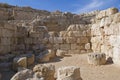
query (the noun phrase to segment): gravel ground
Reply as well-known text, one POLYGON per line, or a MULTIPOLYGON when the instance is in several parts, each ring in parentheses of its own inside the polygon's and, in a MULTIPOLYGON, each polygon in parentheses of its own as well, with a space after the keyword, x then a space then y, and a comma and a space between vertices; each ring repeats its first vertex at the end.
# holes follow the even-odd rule
POLYGON ((114 64, 109 64, 98 66, 89 65, 87 62, 87 54, 77 54, 73 55, 67 55, 66 57, 62 58, 57 58, 54 60, 52 60, 54 61, 46 64, 52 64, 56 66, 56 71, 59 67, 66 66, 76 66, 80 67, 81 75, 82 79, 85 80, 120 80, 120 67, 114 64))
MULTIPOLYGON (((51 64, 55 65, 56 69, 56 71, 59 67, 66 66, 76 66, 80 67, 81 75, 82 79, 85 80, 120 80, 120 66, 118 66, 114 64, 109 64, 98 66, 89 65, 87 62, 87 54, 76 54, 72 55, 66 55, 66 56, 62 58, 63 57, 58 57, 51 61, 51 62, 45 64, 51 64)), ((2 74, 2 80, 11 80, 9 79, 13 76, 14 72, 10 72, 12 71, 8 72, 1 72, 2 74)))

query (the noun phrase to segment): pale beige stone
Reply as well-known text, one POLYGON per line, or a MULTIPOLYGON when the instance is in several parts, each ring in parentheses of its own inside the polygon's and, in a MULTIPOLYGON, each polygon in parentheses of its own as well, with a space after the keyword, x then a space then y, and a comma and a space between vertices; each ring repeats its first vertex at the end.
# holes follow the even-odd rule
POLYGON ((63 56, 69 53, 68 52, 67 50, 62 50, 58 49, 56 53, 57 56, 63 56))
POLYGON ((90 49, 90 43, 86 43, 88 44, 85 44, 85 49, 88 50, 90 49))
POLYGON ((119 57, 120 55, 119 50, 120 52, 120 47, 118 46, 119 47, 114 47, 113 50, 113 63, 119 65, 120 65, 120 58, 119 57))
POLYGON ((67 43, 76 43, 76 38, 74 37, 65 37, 66 44, 67 43))
POLYGON ((106 55, 103 53, 91 53, 93 54, 88 54, 88 58, 87 56, 88 60, 88 63, 94 65, 104 65, 106 62, 106 55))
POLYGON ((61 50, 69 50, 71 48, 70 44, 61 44, 60 47, 61 50))
POLYGON ((14 57, 13 64, 13 68, 14 70, 18 70, 18 67, 22 67, 27 68, 27 58, 25 57, 16 57, 15 59, 14 57))
POLYGON ((67 67, 63 67, 58 69, 57 72, 57 80, 82 80, 80 74, 80 68, 78 67, 73 66, 69 66, 67 67))
POLYGON ((71 50, 80 50, 81 48, 80 44, 71 44, 71 50))
POLYGON ((80 54, 80 50, 68 50, 68 54, 80 54))
POLYGON ((44 79, 45 80, 55 80, 54 76, 55 72, 55 66, 54 65, 50 65, 42 64, 44 65, 39 64, 37 65, 35 65, 34 69, 33 67, 33 72, 36 73, 36 77, 43 77, 44 79))
POLYGON ((56 44, 63 43, 64 39, 63 41, 63 37, 54 37, 54 43, 56 44))

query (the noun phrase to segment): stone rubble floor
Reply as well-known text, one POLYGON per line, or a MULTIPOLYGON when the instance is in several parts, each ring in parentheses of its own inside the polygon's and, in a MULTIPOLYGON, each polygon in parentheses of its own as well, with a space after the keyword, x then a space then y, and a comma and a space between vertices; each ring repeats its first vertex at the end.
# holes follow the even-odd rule
MULTIPOLYGON (((53 60, 47 63, 44 64, 51 64, 55 65, 56 71, 59 67, 66 66, 76 66, 80 67, 81 75, 82 79, 85 80, 120 80, 120 67, 114 64, 109 64, 98 66, 89 65, 87 62, 87 54, 74 54, 70 55, 66 55, 65 57, 57 57, 53 60)), ((13 72, 5 72, 3 76, 3 79, 1 80, 10 80, 10 78, 13 74, 13 72)))
POLYGON ((56 69, 56 71, 59 67, 64 66, 76 66, 80 67, 81 75, 82 79, 85 80, 120 80, 120 67, 114 64, 109 64, 98 66, 89 65, 87 62, 87 54, 75 54, 71 55, 67 55, 66 57, 59 59, 61 58, 56 58, 56 60, 52 60, 54 61, 46 64, 51 64, 55 65, 56 69))

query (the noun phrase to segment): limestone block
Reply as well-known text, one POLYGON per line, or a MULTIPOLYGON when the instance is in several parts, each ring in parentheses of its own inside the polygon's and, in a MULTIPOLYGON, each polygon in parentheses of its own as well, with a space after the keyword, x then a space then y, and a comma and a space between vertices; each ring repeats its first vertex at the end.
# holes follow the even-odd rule
POLYGON ((44 79, 45 80, 55 80, 54 76, 55 72, 55 66, 54 65, 50 65, 44 64, 43 65, 39 64, 37 65, 35 65, 34 69, 33 67, 33 71, 36 75, 36 77, 43 77, 44 79))
POLYGON ((49 37, 49 43, 54 43, 54 37, 49 37))
POLYGON ((80 68, 73 66, 69 66, 67 67, 63 67, 58 69, 57 72, 57 80, 82 80, 80 74, 80 68))
POLYGON ((66 54, 68 54, 68 51, 66 50, 62 50, 58 49, 56 53, 57 56, 61 56, 61 57, 65 55, 66 54))
POLYGON ((48 49, 48 54, 50 57, 50 59, 52 59, 56 57, 56 50, 50 49, 48 49))
POLYGON ((78 50, 76 49, 80 50, 81 48, 82 47, 78 44, 71 44, 71 50, 78 50))
POLYGON ((72 32, 74 31, 69 31, 68 33, 67 31, 67 36, 70 37, 75 37, 74 33, 72 32))
POLYGON ((108 42, 109 42, 111 46, 116 46, 116 47, 120 46, 120 36, 116 35, 111 35, 108 42))
POLYGON ((37 56, 36 57, 38 62, 48 62, 50 59, 52 55, 52 58, 54 54, 52 53, 50 54, 48 50, 46 50, 42 52, 37 56))
POLYGON ((80 50, 68 50, 68 54, 80 54, 80 50))
POLYGON ((76 40, 77 43, 81 43, 81 38, 76 38, 77 42, 76 40))
POLYGON ((113 17, 113 22, 115 23, 119 23, 120 21, 120 13, 116 13, 113 17))
MULTIPOLYGON (((86 53, 87 51, 85 49, 81 49, 80 52, 81 53, 86 53)), ((89 50, 88 51, 89 53, 89 50)))
POLYGON ((113 63, 119 65, 120 65, 120 56, 119 58, 120 54, 119 52, 120 50, 120 46, 116 47, 114 47, 113 50, 113 63))
POLYGON ((56 49, 60 49, 60 44, 54 44, 53 47, 53 49, 58 50, 56 49))
POLYGON ((48 38, 44 38, 42 41, 43 44, 47 44, 49 41, 49 39, 48 38))
POLYGON ((80 29, 80 25, 78 25, 72 24, 74 25, 70 25, 67 30, 68 31, 79 31, 80 29))
POLYGON ((67 43, 76 43, 76 38, 74 37, 65 37, 66 44, 67 43))
POLYGON ((16 49, 19 50, 25 50, 25 45, 24 44, 20 44, 16 46, 16 49))
POLYGON ((71 45, 69 44, 60 44, 60 49, 63 50, 67 50, 71 49, 71 45))
POLYGON ((113 48, 114 47, 110 46, 104 44, 102 45, 101 46, 101 53, 105 53, 106 55, 106 59, 110 57, 113 58, 113 48))
POLYGON ((78 37, 83 36, 83 33, 79 31, 73 31, 74 37, 78 37))
POLYGON ((88 43, 89 41, 87 37, 81 37, 81 41, 80 39, 81 43, 88 43))
POLYGON ((93 24, 91 28, 91 36, 100 36, 101 35, 100 28, 100 24, 99 23, 97 24, 93 24))
POLYGON ((90 43, 86 43, 88 44, 85 44, 85 49, 88 50, 90 49, 90 43))
POLYGON ((87 29, 89 30, 86 30, 86 36, 90 36, 91 38, 91 29, 87 29))
POLYGON ((54 37, 54 43, 56 44, 63 43, 64 42, 63 37, 54 37))
POLYGON ((38 38, 43 38, 44 37, 44 33, 43 32, 39 33, 33 32, 30 34, 30 37, 35 38, 35 37, 38 38))
POLYGON ((110 8, 108 9, 107 10, 107 15, 112 15, 118 13, 120 11, 116 8, 110 8))
POLYGON ((103 11, 100 11, 98 15, 96 17, 97 19, 101 19, 105 17, 107 17, 106 12, 106 10, 101 10, 103 11))
POLYGON ((32 44, 32 38, 25 38, 25 44, 32 44))
POLYGON ((27 66, 27 58, 25 57, 16 57, 15 59, 14 57, 13 64, 13 68, 14 70, 18 70, 19 67, 23 67, 26 68, 27 66))
POLYGON ((35 55, 31 53, 26 53, 28 54, 20 55, 27 58, 27 64, 28 66, 34 64, 35 59, 35 55))
POLYGON ((33 75, 33 74, 32 70, 26 69, 21 71, 20 71, 15 74, 10 80, 27 80, 27 79, 32 77, 33 75))
POLYGON ((60 35, 58 36, 63 37, 65 35, 66 31, 60 31, 60 35))
POLYGON ((93 54, 88 54, 88 58, 87 56, 88 60, 88 63, 94 65, 104 65, 106 62, 106 55, 103 53, 91 53, 93 54))
POLYGON ((54 31, 51 31, 47 34, 49 34, 49 37, 58 37, 58 33, 54 31))

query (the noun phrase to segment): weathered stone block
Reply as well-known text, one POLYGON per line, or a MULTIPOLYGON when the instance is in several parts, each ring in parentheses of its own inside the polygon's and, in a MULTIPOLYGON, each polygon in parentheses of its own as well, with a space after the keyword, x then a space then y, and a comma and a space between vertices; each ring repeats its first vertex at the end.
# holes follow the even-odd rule
POLYGON ((76 38, 74 37, 65 37, 66 44, 67 43, 76 43, 76 38))
POLYGON ((61 44, 60 47, 61 50, 69 50, 71 48, 70 44, 61 44))
POLYGON ((68 51, 66 50, 62 50, 58 49, 56 53, 57 56, 65 56, 63 55, 68 54, 68 51))
POLYGON ((57 80, 82 80, 80 74, 80 68, 72 66, 67 66, 69 67, 63 67, 58 69, 57 74, 57 80))
POLYGON ((25 57, 16 57, 15 59, 14 57, 13 64, 13 68, 14 70, 18 70, 18 67, 22 67, 26 68, 27 66, 27 58, 25 57))
POLYGON ((90 49, 90 43, 86 43, 88 44, 85 44, 85 49, 88 50, 90 49))
POLYGON ((71 44, 71 50, 80 50, 81 48, 82 47, 78 44, 71 44))
POLYGON ((88 54, 88 63, 94 65, 104 65, 106 62, 106 55, 103 53, 95 53, 91 54, 88 54))
POLYGON ((35 76, 39 78, 43 77, 44 79, 45 80, 55 80, 54 76, 55 72, 55 66, 53 65, 49 65, 43 64, 45 65, 37 64, 39 65, 35 65, 34 69, 33 67, 33 72, 37 75, 35 76))
POLYGON ((56 44, 63 43, 64 42, 63 37, 54 37, 54 43, 56 44))

